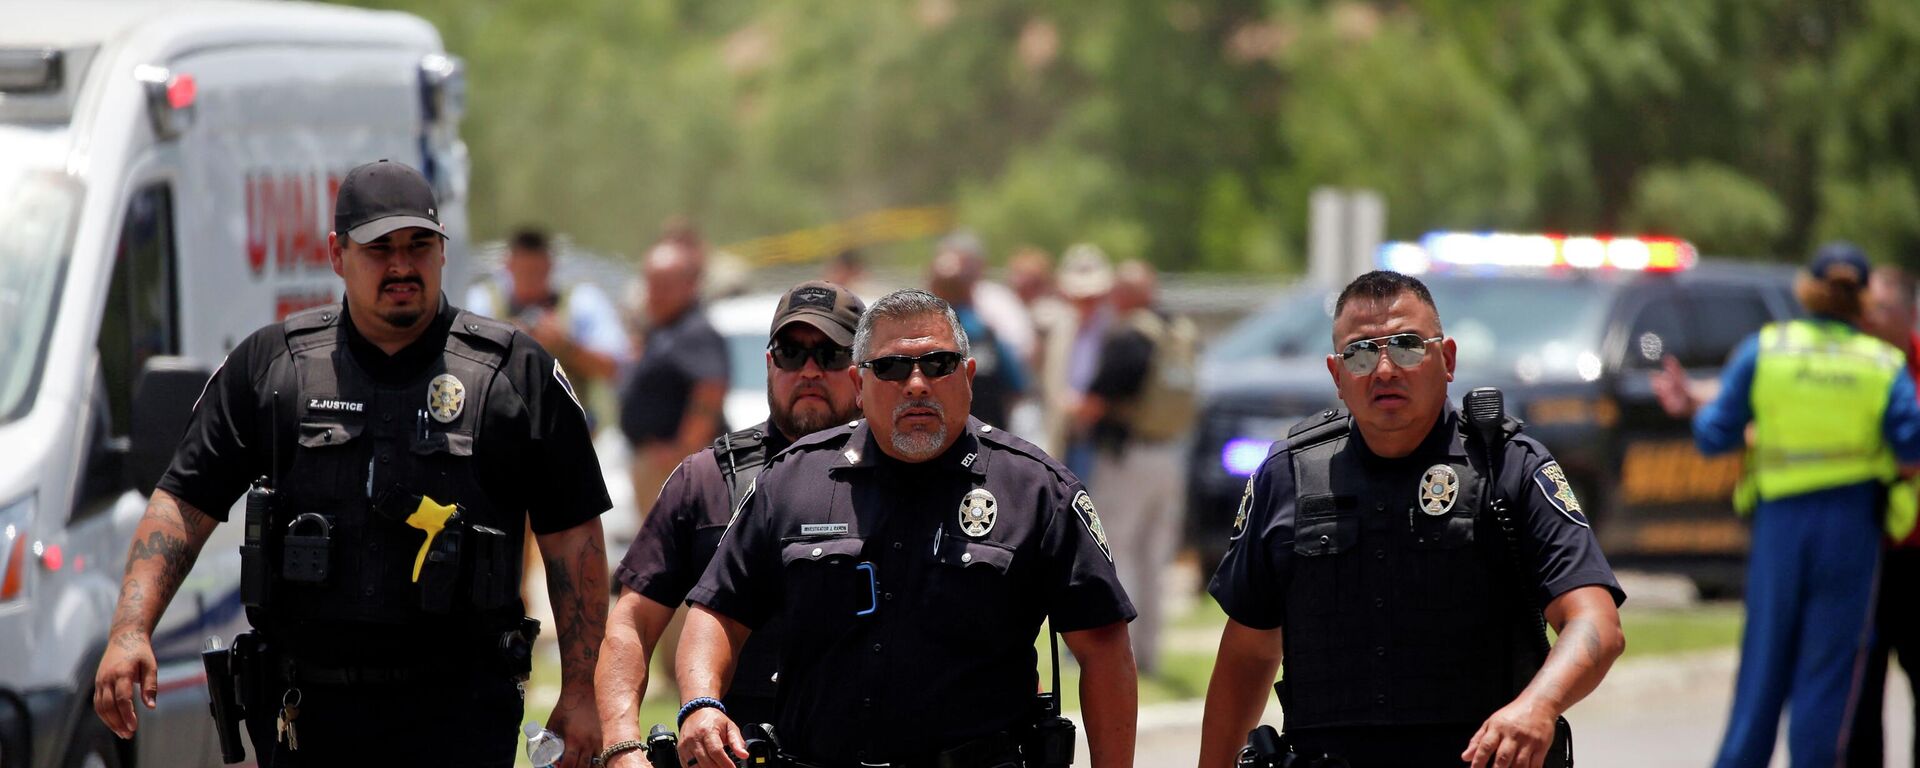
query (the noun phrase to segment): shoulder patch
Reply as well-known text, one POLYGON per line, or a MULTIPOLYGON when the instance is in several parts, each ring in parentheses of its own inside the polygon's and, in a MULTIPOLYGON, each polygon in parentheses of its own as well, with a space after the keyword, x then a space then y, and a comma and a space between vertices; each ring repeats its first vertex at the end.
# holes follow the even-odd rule
POLYGON ((552 375, 556 381, 578 408, 585 412, 584 406, 578 398, 575 388, 571 383, 558 360, 556 359, 553 365, 552 375))
POLYGON ((1549 461, 1533 473, 1533 480, 1551 505, 1572 522, 1583 527, 1591 528, 1590 523, 1586 518, 1562 467, 1555 461, 1549 461))
POLYGON ((1089 494, 1082 488, 1074 496, 1071 505, 1082 523, 1087 529, 1103 554, 1112 563, 1112 557, 1108 540, 1089 494))
POLYGON ((1247 522, 1252 508, 1254 491, 1254 476, 1249 476, 1232 525, 1232 530, 1229 540, 1234 541, 1245 535, 1247 522))

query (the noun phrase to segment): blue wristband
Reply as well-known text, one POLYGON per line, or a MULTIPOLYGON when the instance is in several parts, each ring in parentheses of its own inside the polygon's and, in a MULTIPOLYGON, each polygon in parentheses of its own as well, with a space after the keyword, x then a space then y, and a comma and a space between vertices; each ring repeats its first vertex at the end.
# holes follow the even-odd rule
POLYGON ((679 710, 676 722, 676 730, 684 725, 685 720, 695 711, 706 708, 717 708, 725 715, 727 711, 723 703, 718 699, 710 697, 697 697, 685 703, 679 710))

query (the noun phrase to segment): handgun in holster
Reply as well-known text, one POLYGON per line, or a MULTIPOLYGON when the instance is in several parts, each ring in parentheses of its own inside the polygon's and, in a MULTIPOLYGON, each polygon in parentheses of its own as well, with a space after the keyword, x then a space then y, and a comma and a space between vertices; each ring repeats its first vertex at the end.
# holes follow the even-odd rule
POLYGON ((1348 760, 1343 757, 1324 754, 1315 756, 1298 754, 1289 738, 1269 725, 1262 725, 1250 732, 1247 745, 1240 751, 1235 764, 1236 768, 1351 768, 1348 760))
POLYGON ((644 750, 647 762, 654 766, 677 767, 684 765, 679 758, 677 748, 677 738, 673 730, 664 724, 655 724, 650 730, 644 750))
POLYGON ((531 671, 531 656, 534 643, 540 633, 541 621, 530 617, 521 617, 513 628, 503 632, 499 638, 499 652, 509 671, 524 681, 531 671))
POLYGON ((207 673, 209 706, 214 721, 224 763, 239 763, 247 757, 241 738, 241 729, 248 717, 248 708, 253 702, 253 690, 261 683, 262 653, 258 635, 250 631, 236 636, 232 647, 220 648, 217 638, 209 638, 210 648, 202 652, 203 664, 207 673))
POLYGON ((748 755, 745 759, 737 761, 738 768, 782 768, 790 763, 782 749, 772 725, 763 723, 752 723, 742 726, 741 731, 748 755))

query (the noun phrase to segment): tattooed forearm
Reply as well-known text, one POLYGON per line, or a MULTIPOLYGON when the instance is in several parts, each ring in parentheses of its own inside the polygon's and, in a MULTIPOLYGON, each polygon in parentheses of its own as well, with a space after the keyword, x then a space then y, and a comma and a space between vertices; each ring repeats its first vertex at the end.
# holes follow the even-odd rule
POLYGON ((140 641, 150 631, 192 567, 202 546, 217 522, 195 508, 163 491, 156 491, 130 545, 122 591, 110 633, 116 643, 123 645, 140 641))
POLYGON ((606 557, 598 522, 550 536, 541 542, 548 589, 559 639, 562 665, 563 685, 591 686, 608 613, 608 593, 605 585, 606 557))
POLYGON ((1600 684, 1614 661, 1624 649, 1625 642, 1611 597, 1597 586, 1576 591, 1594 590, 1590 593, 1578 595, 1576 603, 1563 607, 1558 617, 1558 638, 1544 663, 1523 695, 1549 707, 1554 712, 1561 713, 1588 695, 1600 684))

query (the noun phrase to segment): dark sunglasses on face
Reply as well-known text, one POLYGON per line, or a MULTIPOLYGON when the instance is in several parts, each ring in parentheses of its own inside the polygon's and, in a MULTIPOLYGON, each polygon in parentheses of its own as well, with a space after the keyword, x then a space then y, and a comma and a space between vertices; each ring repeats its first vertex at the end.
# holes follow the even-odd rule
POLYGON ((1428 345, 1440 342, 1445 337, 1439 336, 1424 339, 1413 333, 1402 333, 1362 340, 1350 343, 1338 354, 1349 373, 1355 376, 1367 376, 1375 370, 1384 350, 1387 357, 1399 368, 1411 368, 1419 365, 1426 357, 1428 345))
POLYGON ((852 365, 852 352, 850 348, 830 344, 814 346, 806 346, 773 341, 768 347, 774 366, 785 371, 795 371, 802 370, 810 358, 824 371, 835 371, 844 369, 852 365))
POLYGON ((894 355, 875 358, 859 365, 872 371, 879 380, 894 382, 907 380, 916 364, 928 379, 938 379, 952 374, 966 358, 959 353, 952 351, 934 351, 915 357, 894 355))

